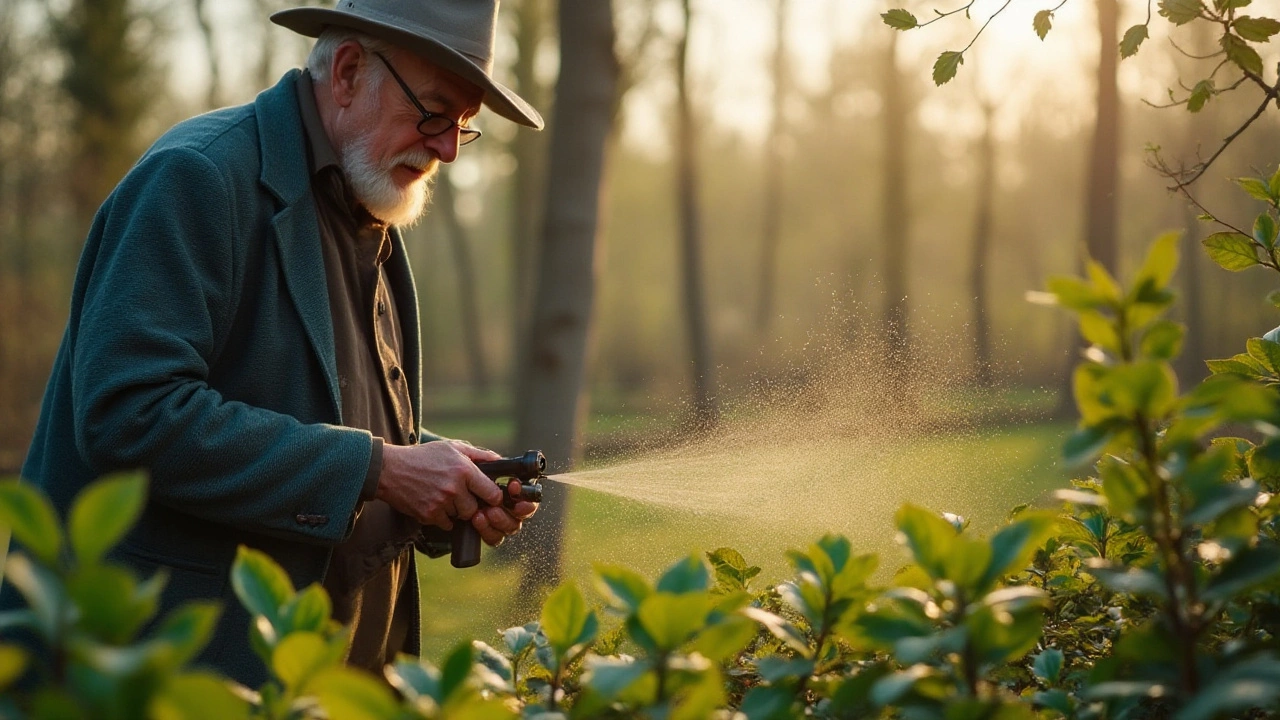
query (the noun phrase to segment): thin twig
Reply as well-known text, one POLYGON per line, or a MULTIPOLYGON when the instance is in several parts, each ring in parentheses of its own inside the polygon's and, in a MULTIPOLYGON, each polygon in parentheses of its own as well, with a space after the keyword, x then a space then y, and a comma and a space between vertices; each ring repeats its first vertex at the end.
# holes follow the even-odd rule
POLYGON ((1205 55, 1195 55, 1187 51, 1180 47, 1172 36, 1169 36, 1168 41, 1179 53, 1188 58, 1195 60, 1206 60, 1225 53, 1225 51, 1221 50, 1205 55))
POLYGON ((1199 169, 1194 172, 1188 180, 1179 180, 1176 185, 1169 188, 1171 190, 1180 190, 1193 184, 1225 150, 1228 146, 1248 128, 1257 118, 1261 116, 1271 102, 1276 99, 1279 88, 1269 87, 1267 92, 1262 102, 1250 117, 1224 140, 1217 150, 1205 161, 1200 164, 1199 169))
POLYGON ((916 25, 917 28, 926 26, 942 19, 962 12, 967 12, 975 4, 976 0, 971 0, 969 3, 953 11, 945 12, 934 10, 936 17, 922 23, 916 25))
POLYGON ((977 40, 993 19, 1004 11, 1013 0, 1006 0, 1004 4, 990 16, 989 16, 980 29, 961 52, 962 54, 968 50, 977 40))

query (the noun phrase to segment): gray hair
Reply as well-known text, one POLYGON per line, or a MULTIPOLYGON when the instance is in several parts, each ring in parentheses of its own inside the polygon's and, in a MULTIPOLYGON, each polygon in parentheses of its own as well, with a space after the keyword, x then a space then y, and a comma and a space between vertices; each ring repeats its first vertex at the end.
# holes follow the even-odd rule
MULTIPOLYGON (((353 29, 336 26, 327 26, 317 39, 308 57, 307 68, 316 83, 328 82, 332 64, 337 48, 345 42, 354 41, 361 45, 367 53, 380 53, 386 55, 392 52, 393 45, 353 29)), ((386 73, 381 63, 367 63, 368 77, 372 86, 376 90, 385 78, 386 73)))

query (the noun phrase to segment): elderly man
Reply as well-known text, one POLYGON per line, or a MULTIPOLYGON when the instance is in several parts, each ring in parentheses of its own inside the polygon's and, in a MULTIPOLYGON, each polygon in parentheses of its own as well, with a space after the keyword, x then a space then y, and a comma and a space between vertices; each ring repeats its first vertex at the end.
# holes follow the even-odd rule
POLYGON ((100 208, 84 247, 67 325, 23 475, 45 489, 64 513, 76 493, 97 476, 138 466, 151 472, 150 498, 141 520, 118 550, 118 557, 146 574, 162 566, 171 572, 161 611, 195 598, 220 599, 227 609, 203 660, 246 685, 260 684, 266 671, 248 646, 248 619, 229 589, 229 569, 240 543, 264 550, 283 566, 298 587, 321 580, 333 598, 335 618, 353 627, 349 663, 378 670, 398 652, 416 652, 420 636, 414 548, 441 555, 455 523, 470 523, 491 546, 515 532, 536 507, 526 501, 504 510, 501 490, 474 466, 496 454, 422 431, 417 297, 399 230, 422 215, 437 164, 450 162, 481 132, 470 125, 482 105, 517 123, 540 129, 543 119, 527 103, 489 77, 498 0, 340 0, 334 9, 297 8, 276 13, 272 21, 317 40, 305 70, 293 70, 249 105, 220 110, 178 124, 151 147, 100 208))

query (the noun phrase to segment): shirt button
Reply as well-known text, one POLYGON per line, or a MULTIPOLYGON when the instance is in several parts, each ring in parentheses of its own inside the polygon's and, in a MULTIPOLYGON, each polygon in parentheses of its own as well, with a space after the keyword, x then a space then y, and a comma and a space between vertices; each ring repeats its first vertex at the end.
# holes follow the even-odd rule
POLYGON ((389 370, 389 375, 392 380, 399 380, 401 376, 401 371, 398 366, 394 366, 389 370))
POLYGON ((377 314, 380 316, 385 314, 386 310, 386 306, 384 301, 379 300, 377 304, 377 314))

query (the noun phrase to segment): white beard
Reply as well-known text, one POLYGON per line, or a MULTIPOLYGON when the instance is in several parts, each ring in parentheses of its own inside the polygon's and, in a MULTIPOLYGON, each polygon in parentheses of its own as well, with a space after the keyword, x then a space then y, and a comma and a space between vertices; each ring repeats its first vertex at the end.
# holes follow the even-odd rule
POLYGON ((339 148, 341 163, 348 182, 358 202, 374 217, 391 225, 408 227, 420 219, 430 199, 430 182, 439 164, 430 153, 422 149, 408 150, 380 163, 372 158, 372 138, 366 134, 361 134, 339 148), (426 174, 402 189, 395 182, 390 173, 401 164, 425 170, 426 174))

